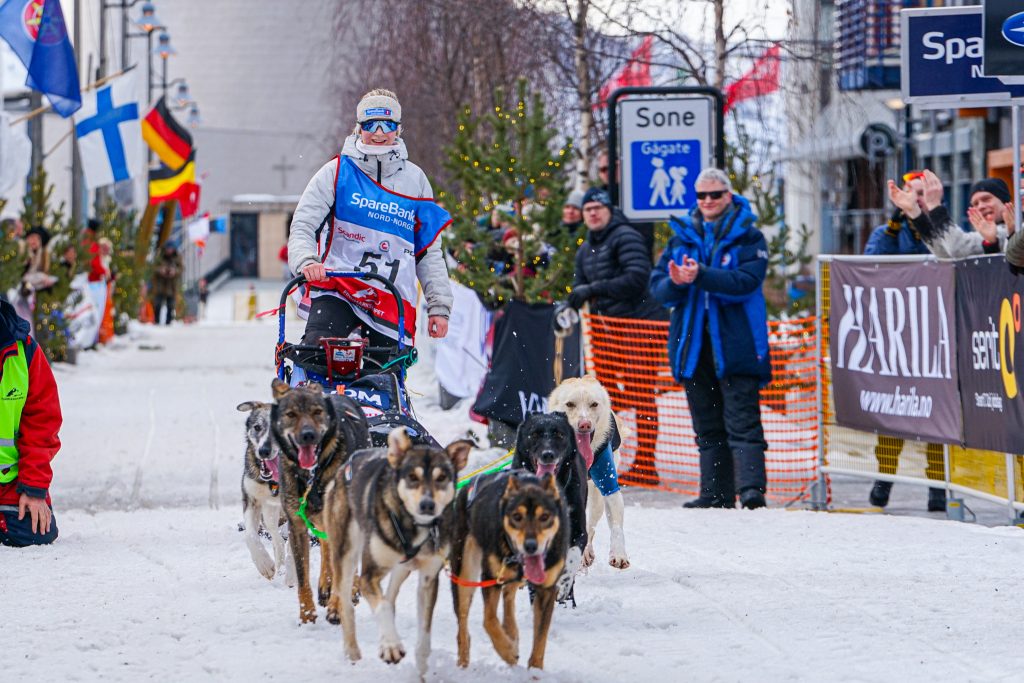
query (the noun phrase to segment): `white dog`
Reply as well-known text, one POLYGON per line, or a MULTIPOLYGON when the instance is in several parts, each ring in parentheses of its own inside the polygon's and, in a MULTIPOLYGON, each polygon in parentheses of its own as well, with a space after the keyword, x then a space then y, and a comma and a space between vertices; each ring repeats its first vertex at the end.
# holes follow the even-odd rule
MULTIPOLYGON (((617 451, 612 450, 611 463, 604 451, 609 444, 615 449, 614 440, 618 429, 608 393, 595 377, 589 374, 581 378, 568 378, 553 390, 548 399, 549 411, 565 413, 576 434, 578 448, 586 461, 591 474, 588 480, 588 497, 587 514, 588 542, 583 558, 583 566, 590 566, 595 558, 593 543, 597 525, 607 505, 610 534, 610 546, 609 565, 621 569, 628 568, 630 563, 626 552, 623 527, 624 515, 624 503, 622 493, 618 488, 617 473, 619 458, 617 451), (594 478, 599 481, 600 486, 595 485, 594 478)), ((624 439, 628 434, 620 434, 624 439)))
POLYGON ((292 586, 295 580, 294 566, 279 528, 282 522, 281 503, 277 488, 280 480, 278 459, 279 449, 270 434, 270 404, 257 401, 248 401, 238 405, 237 410, 249 413, 245 424, 246 440, 246 451, 241 484, 246 544, 257 569, 266 579, 273 579, 274 575, 285 568, 287 585, 292 586), (270 557, 259 537, 261 522, 272 542, 274 558, 270 557))

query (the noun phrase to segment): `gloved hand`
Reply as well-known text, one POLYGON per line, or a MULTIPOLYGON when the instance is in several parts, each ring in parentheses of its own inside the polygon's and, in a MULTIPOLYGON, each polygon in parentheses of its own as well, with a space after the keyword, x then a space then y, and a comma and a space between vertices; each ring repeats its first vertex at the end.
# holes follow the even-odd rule
POLYGON ((567 298, 567 303, 575 309, 579 310, 592 296, 592 286, 584 284, 574 288, 567 298))

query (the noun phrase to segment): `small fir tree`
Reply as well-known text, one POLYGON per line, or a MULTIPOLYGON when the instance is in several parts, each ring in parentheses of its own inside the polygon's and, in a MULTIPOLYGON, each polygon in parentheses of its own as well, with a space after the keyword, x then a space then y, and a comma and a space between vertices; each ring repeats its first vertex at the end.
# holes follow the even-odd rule
POLYGON ((33 312, 33 329, 36 341, 40 345, 51 362, 63 362, 69 359, 70 337, 67 313, 78 304, 78 295, 72 292, 70 284, 71 276, 57 266, 60 256, 69 245, 76 249, 76 263, 81 264, 87 256, 77 233, 77 227, 65 219, 63 203, 56 208, 51 207, 51 198, 55 187, 48 185, 46 171, 40 165, 30 180, 30 187, 24 198, 22 218, 26 231, 33 227, 43 227, 49 232, 50 274, 56 276, 57 280, 52 286, 35 292, 35 304, 33 312))
POLYGON ((122 211, 112 199, 108 198, 100 208, 99 215, 100 226, 99 233, 111 240, 113 247, 111 266, 114 277, 113 295, 114 313, 114 329, 116 334, 126 334, 129 321, 137 319, 142 304, 141 289, 147 270, 146 265, 137 265, 134 251, 136 246, 135 223, 136 213, 122 211))
POLYGON ((524 79, 518 82, 514 101, 506 107, 506 93, 500 88, 495 91, 493 112, 474 113, 468 106, 461 112, 454 141, 447 151, 446 166, 459 191, 438 196, 454 217, 448 245, 459 266, 452 271, 452 278, 477 292, 486 306, 499 307, 513 299, 530 303, 551 302, 563 299, 573 279, 575 253, 581 241, 581 230, 569 231, 561 226, 561 211, 565 198, 566 164, 570 162, 571 141, 559 149, 553 142, 555 135, 539 94, 530 92, 524 79), (490 227, 491 212, 496 212, 503 227, 497 231, 490 227))

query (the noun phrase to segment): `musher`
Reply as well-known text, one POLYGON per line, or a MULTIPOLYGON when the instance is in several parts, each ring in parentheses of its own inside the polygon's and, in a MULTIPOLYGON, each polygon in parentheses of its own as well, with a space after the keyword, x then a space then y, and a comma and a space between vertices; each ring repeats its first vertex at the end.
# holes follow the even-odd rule
POLYGON ((51 462, 60 447, 58 432, 62 423, 62 417, 57 388, 51 369, 41 349, 30 335, 28 322, 18 316, 10 303, 0 296, 0 545, 21 546, 50 544, 57 538, 58 530, 53 514, 48 490, 52 480, 51 462))
POLYGON ((288 244, 288 263, 293 272, 300 273, 311 283, 310 308, 302 345, 313 345, 323 337, 345 337, 361 325, 371 347, 392 346, 398 337, 398 312, 393 298, 380 282, 349 279, 327 279, 326 271, 356 271, 381 274, 395 284, 404 301, 404 339, 412 344, 416 327, 416 282, 420 282, 425 296, 429 336, 440 339, 446 335, 453 298, 439 235, 451 221, 449 214, 433 201, 432 188, 423 171, 410 161, 402 138, 401 107, 394 92, 377 88, 364 95, 357 107, 357 126, 344 143, 341 154, 328 162, 311 178, 294 212, 288 244))

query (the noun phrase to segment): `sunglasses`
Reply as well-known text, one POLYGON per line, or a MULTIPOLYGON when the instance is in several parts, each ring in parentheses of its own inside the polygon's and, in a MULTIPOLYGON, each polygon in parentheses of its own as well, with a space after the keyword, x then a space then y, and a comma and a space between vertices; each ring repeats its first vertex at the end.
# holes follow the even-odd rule
POLYGON ((608 166, 600 166, 598 169, 599 172, 604 173, 608 172, 609 168, 608 166))
POLYGON ((372 133, 378 130, 385 133, 390 133, 395 131, 398 129, 399 123, 391 120, 376 119, 365 121, 360 124, 361 129, 366 132, 372 133))
POLYGON ((710 199, 715 200, 721 199, 725 195, 727 191, 725 190, 716 190, 718 191, 700 192, 696 192, 696 196, 698 200, 710 199))
POLYGON ((903 183, 908 183, 914 180, 924 178, 924 173, 919 171, 912 171, 904 174, 902 177, 903 183))

